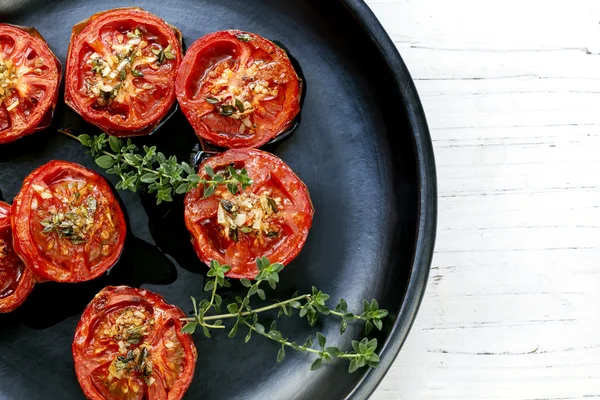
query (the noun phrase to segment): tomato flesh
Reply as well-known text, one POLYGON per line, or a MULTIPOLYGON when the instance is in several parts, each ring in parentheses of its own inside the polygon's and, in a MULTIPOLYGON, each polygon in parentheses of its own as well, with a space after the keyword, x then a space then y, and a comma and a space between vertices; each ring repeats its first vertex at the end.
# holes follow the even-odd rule
POLYGON ((180 33, 156 16, 137 8, 111 10, 98 14, 74 27, 68 56, 65 101, 86 120, 98 126, 110 134, 117 136, 135 136, 149 134, 166 117, 175 103, 174 81, 182 56, 180 33))
POLYGON ((259 147, 287 129, 300 111, 300 99, 301 83, 285 51, 266 39, 254 34, 233 30, 212 33, 201 38, 192 45, 187 52, 177 77, 176 86, 177 97, 183 111, 199 137, 217 145, 228 148, 259 147))
POLYGON ((103 273, 116 262, 123 248, 126 231, 124 216, 106 181, 100 176, 76 164, 60 161, 54 161, 40 168, 27 177, 21 191, 16 197, 13 207, 15 250, 28 264, 33 272, 42 280, 77 282, 92 279, 103 273))
POLYGON ((218 186, 213 195, 204 199, 204 189, 201 187, 188 193, 185 199, 185 217, 186 225, 192 236, 192 243, 200 259, 207 264, 213 259, 233 267, 228 273, 228 277, 253 279, 258 272, 255 262, 256 258, 266 256, 273 262, 280 262, 286 264, 296 257, 306 241, 314 212, 306 186, 302 182, 284 162, 273 155, 259 150, 230 150, 207 160, 201 168, 201 178, 211 179, 204 171, 205 167, 210 166, 217 174, 233 166, 237 169, 245 168, 253 182, 247 189, 234 195, 223 185, 218 186))
POLYGON ((13 243, 10 216, 10 207, 7 203, 0 202, 0 313, 6 313, 12 311, 22 304, 33 289, 35 282, 32 274, 26 267, 22 261, 14 251, 12 243, 13 243))
POLYGON ((6 143, 45 128, 50 124, 57 99, 61 72, 60 64, 39 33, 31 28, 22 28, 6 24, 0 24, 0 143, 6 143))
POLYGON ((91 399, 141 399, 145 398, 177 400, 181 398, 191 382, 197 356, 193 342, 189 336, 181 333, 183 312, 174 306, 166 304, 161 297, 145 290, 123 287, 107 287, 100 292, 85 310, 76 331, 73 352, 77 376, 86 396, 91 399))

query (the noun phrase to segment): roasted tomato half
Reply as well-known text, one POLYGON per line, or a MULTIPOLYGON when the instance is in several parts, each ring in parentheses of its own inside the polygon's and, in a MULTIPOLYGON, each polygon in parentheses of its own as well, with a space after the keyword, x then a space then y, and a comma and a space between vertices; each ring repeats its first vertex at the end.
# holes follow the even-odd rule
POLYGON ((200 174, 202 178, 210 180, 205 167, 211 167, 214 173, 224 175, 223 180, 230 180, 229 167, 239 170, 245 168, 253 183, 244 190, 240 190, 234 195, 223 185, 218 186, 213 194, 205 198, 203 186, 188 193, 185 198, 185 219, 186 225, 192 236, 192 243, 200 259, 207 264, 213 259, 232 267, 227 276, 233 278, 247 278, 252 279, 259 273, 255 261, 259 257, 266 256, 273 262, 288 263, 299 254, 307 238, 314 211, 306 186, 282 160, 269 153, 258 150, 246 149, 233 149, 208 159, 202 166, 200 174))
POLYGON ((174 400, 181 399, 191 383, 194 373, 197 356, 195 345, 189 335, 181 333, 182 325, 180 319, 185 317, 184 313, 176 307, 165 303, 162 297, 145 290, 122 286, 104 288, 86 308, 77 327, 72 349, 77 377, 87 397, 93 400, 133 399, 174 400))
POLYGON ((126 223, 123 213, 106 180, 96 173, 77 164, 64 161, 52 161, 33 172, 25 179, 21 190, 16 197, 12 206, 12 221, 14 249, 38 279, 62 282, 81 282, 96 278, 116 263, 122 251, 126 234, 126 223))
POLYGON ((293 122, 300 110, 301 82, 285 51, 270 41, 255 34, 233 30, 210 33, 196 41, 188 50, 177 76, 176 85, 177 98, 182 110, 193 127, 198 136, 216 145, 227 148, 240 148, 259 147, 286 130, 293 122))
POLYGON ((61 72, 61 67, 59 62, 39 33, 34 28, 24 28, 0 23, 0 143, 11 142, 24 136, 46 128, 50 125, 57 101, 61 72))
POLYGON ((27 269, 22 261, 13 250, 13 244, 10 214, 10 207, 7 203, 0 202, 0 313, 6 313, 12 311, 22 304, 33 289, 35 284, 35 280, 32 273, 27 269))
POLYGON ((73 27, 67 60, 65 102, 87 121, 96 125, 111 135, 123 137, 145 135, 151 133, 170 112, 175 105, 174 81, 182 59, 181 36, 180 32, 155 15, 138 8, 122 8, 99 13, 73 27))

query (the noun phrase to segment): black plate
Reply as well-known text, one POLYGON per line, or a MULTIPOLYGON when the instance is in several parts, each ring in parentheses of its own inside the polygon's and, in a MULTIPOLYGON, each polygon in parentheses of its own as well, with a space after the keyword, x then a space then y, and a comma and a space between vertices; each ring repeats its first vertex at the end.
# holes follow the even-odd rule
MULTIPOLYGON (((388 369, 408 333, 424 291, 434 245, 436 212, 436 191, 433 153, 424 115, 411 78, 393 44, 367 6, 361 0, 202 0, 148 0, 136 3, 181 29, 187 45, 208 32, 231 28, 249 30, 283 43, 300 63, 308 84, 302 121, 294 136, 272 148, 307 183, 316 211, 313 228, 303 252, 282 274, 281 296, 316 285, 334 298, 346 297, 351 309, 359 309, 362 298, 377 298, 390 313, 383 330, 375 335, 383 346, 381 368, 349 375, 346 362, 335 362, 316 372, 308 371, 312 357, 290 353, 280 366, 274 361, 279 346, 255 337, 249 346, 241 338, 229 339, 221 334, 210 340, 195 336, 200 360, 187 399, 332 399, 368 397, 388 369)), ((201 296, 206 269, 194 256, 180 217, 180 202, 168 208, 157 208, 138 194, 119 192, 132 226, 123 257, 109 275, 90 283, 73 285, 40 284, 21 309, 0 319, 0 397, 4 399, 79 399, 84 397, 75 376, 70 346, 80 313, 97 291, 107 284, 141 285, 163 295, 167 301, 190 311, 189 295, 201 296)), ((5 201, 12 201, 27 173, 51 159, 73 160, 102 173, 80 145, 56 133, 57 127, 69 127, 77 131, 96 132, 63 105, 61 100, 52 128, 0 148, 0 187, 5 201)), ((64 65, 71 26, 96 12, 125 5, 119 0, 81 1, 8 0, 0 3, 0 21, 38 28, 64 65)), ((137 141, 155 143, 165 152, 187 158, 197 139, 180 111, 153 136, 137 141)), ((280 323, 280 329, 298 342, 316 330, 326 333, 331 345, 348 348, 351 340, 360 337, 362 326, 353 326, 340 338, 337 319, 327 319, 312 330, 296 318, 280 323)))

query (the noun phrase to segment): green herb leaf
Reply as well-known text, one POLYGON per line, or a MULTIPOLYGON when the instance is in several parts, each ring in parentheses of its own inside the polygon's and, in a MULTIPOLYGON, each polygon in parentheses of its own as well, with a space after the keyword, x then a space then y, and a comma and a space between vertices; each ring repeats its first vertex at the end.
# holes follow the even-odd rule
POLYGON ((228 105, 222 105, 220 109, 219 114, 223 116, 229 116, 233 115, 236 111, 236 109, 234 106, 228 105))
POLYGON ((239 325, 239 321, 238 323, 237 321, 231 330, 228 336, 230 338, 234 338, 237 334, 239 325))
POLYGON ((324 348, 326 343, 326 337, 322 334, 319 332, 318 331, 316 335, 320 347, 324 348))
POLYGON ((346 331, 348 327, 348 324, 344 319, 341 323, 340 331, 340 335, 344 334, 346 331))
POLYGON ((183 333, 192 334, 195 332, 197 325, 197 323, 195 322, 189 322, 182 328, 181 332, 183 333))
POLYGON ((235 101, 235 106, 239 111, 240 113, 244 113, 245 110, 244 105, 240 100, 236 98, 235 101))
POLYGON ((325 348, 325 351, 331 355, 331 356, 336 357, 341 354, 341 352, 339 348, 335 347, 329 347, 325 348))
POLYGON ((96 159, 96 164, 102 168, 106 169, 110 168, 115 164, 115 160, 113 157, 106 155, 102 156, 101 156, 96 159))
POLYGON ((252 284, 250 280, 246 278, 242 278, 240 281, 240 282, 244 287, 248 288, 252 286, 252 284))
POLYGON ((256 323, 255 325, 255 329, 256 329, 258 333, 263 334, 265 331, 265 329, 263 325, 259 323, 256 323))
POLYGON ((283 347, 278 351, 277 358, 277 363, 279 363, 283 361, 285 357, 285 348, 283 347))
POLYGON ((352 359, 350 362, 348 372, 352 374, 353 373, 357 371, 359 367, 358 368, 358 363, 356 359, 352 359))
POLYGON ((235 314, 238 313, 239 309, 238 305, 235 303, 231 303, 227 305, 227 309, 231 314, 235 314))
POLYGON ((314 371, 320 369, 322 366, 322 358, 317 358, 312 364, 310 368, 311 371, 314 371))

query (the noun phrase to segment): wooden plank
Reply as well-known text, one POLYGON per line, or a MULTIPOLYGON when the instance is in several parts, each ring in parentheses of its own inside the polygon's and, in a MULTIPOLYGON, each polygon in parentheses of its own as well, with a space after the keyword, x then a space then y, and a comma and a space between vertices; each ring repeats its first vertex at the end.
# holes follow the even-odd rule
POLYGON ((600 111, 600 3, 595 0, 560 2, 533 0, 456 0, 366 0, 397 45, 415 80, 427 113, 437 158, 440 202, 438 240, 428 290, 410 338, 372 399, 600 399, 600 111))

